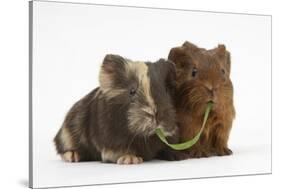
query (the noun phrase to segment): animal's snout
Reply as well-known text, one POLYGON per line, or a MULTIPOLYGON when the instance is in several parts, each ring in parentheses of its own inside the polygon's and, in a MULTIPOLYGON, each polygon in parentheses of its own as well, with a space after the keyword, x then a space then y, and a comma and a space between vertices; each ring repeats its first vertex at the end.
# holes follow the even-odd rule
POLYGON ((207 89, 208 93, 208 95, 212 98, 213 98, 215 94, 213 93, 215 93, 213 89, 209 90, 211 89, 207 89))
POLYGON ((153 122, 156 124, 158 123, 159 118, 159 114, 156 108, 152 107, 146 107, 142 109, 146 114, 152 121, 153 122))
POLYGON ((209 82, 205 82, 205 86, 208 91, 212 91, 213 89, 213 85, 209 82))
POLYGON ((207 95, 208 99, 206 100, 216 102, 217 100, 217 90, 218 86, 215 86, 214 88, 214 86, 210 84, 206 84, 205 87, 206 87, 207 95))

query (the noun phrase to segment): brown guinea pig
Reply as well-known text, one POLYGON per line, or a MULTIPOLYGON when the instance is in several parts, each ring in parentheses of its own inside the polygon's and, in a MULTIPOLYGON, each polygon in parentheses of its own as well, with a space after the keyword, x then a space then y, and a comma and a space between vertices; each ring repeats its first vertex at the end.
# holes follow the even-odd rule
POLYGON ((232 123, 235 116, 235 111, 233 103, 233 87, 230 78, 230 71, 231 65, 230 58, 230 54, 226 49, 224 45, 220 45, 213 49, 207 50, 203 48, 199 48, 195 45, 188 42, 185 42, 182 46, 178 47, 172 48, 169 54, 168 59, 173 61, 176 65, 176 75, 177 79, 175 98, 176 102, 177 120, 178 120, 182 142, 192 138, 198 133, 201 127, 205 109, 208 101, 213 101, 214 104, 206 125, 198 142, 192 147, 186 151, 186 158, 195 158, 206 157, 216 155, 220 156, 233 154, 232 152, 228 147, 228 141, 230 132, 232 127, 232 123))
POLYGON ((178 142, 178 128, 176 124, 176 116, 172 96, 175 86, 175 67, 172 62, 162 59, 154 63, 146 62, 134 62, 117 55, 107 55, 104 59, 99 75, 100 87, 95 89, 75 104, 68 113, 61 128, 54 139, 57 151, 65 161, 73 162, 84 161, 98 161, 122 164, 135 164, 158 157, 169 160, 169 151, 156 135, 154 130, 158 127, 162 128, 171 142, 178 142))

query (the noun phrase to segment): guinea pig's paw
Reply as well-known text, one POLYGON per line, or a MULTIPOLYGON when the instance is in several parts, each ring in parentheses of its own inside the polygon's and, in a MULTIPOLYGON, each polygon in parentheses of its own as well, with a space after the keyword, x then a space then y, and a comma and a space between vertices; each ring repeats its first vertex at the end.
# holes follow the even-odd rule
POLYGON ((127 164, 125 165, 130 164, 138 164, 143 162, 143 159, 140 157, 134 155, 128 154, 126 155, 124 155, 118 158, 117 163, 118 164, 127 164))
POLYGON ((224 148, 218 149, 217 151, 217 155, 220 156, 231 155, 233 153, 232 150, 226 147, 224 148))
POLYGON ((61 157, 64 161, 69 162, 79 162, 80 160, 80 158, 78 152, 74 151, 68 151, 63 154, 61 154, 61 157))
POLYGON ((187 157, 188 155, 188 158, 202 158, 211 156, 211 152, 210 154, 207 150, 201 149, 200 150, 198 149, 196 150, 192 150, 188 153, 187 157))

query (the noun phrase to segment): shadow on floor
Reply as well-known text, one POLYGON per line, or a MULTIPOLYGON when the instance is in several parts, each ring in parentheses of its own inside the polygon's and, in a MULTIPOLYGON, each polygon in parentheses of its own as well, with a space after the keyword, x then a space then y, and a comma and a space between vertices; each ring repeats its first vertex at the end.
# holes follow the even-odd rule
POLYGON ((29 183, 28 180, 23 179, 17 182, 19 183, 19 184, 24 187, 29 187, 29 183))

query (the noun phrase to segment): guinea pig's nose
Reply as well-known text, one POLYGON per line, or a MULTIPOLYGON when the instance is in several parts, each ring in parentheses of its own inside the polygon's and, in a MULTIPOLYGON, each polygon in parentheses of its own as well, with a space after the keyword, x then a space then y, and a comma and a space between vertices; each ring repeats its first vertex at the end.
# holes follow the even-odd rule
POLYGON ((208 92, 211 98, 215 97, 214 96, 214 90, 209 90, 208 88, 208 92))
POLYGON ((213 91, 213 86, 210 82, 206 82, 205 85, 206 88, 211 91, 212 89, 213 91))
POLYGON ((215 103, 216 103, 218 99, 216 98, 218 98, 215 90, 214 89, 212 90, 208 90, 210 100, 214 102, 215 103))

